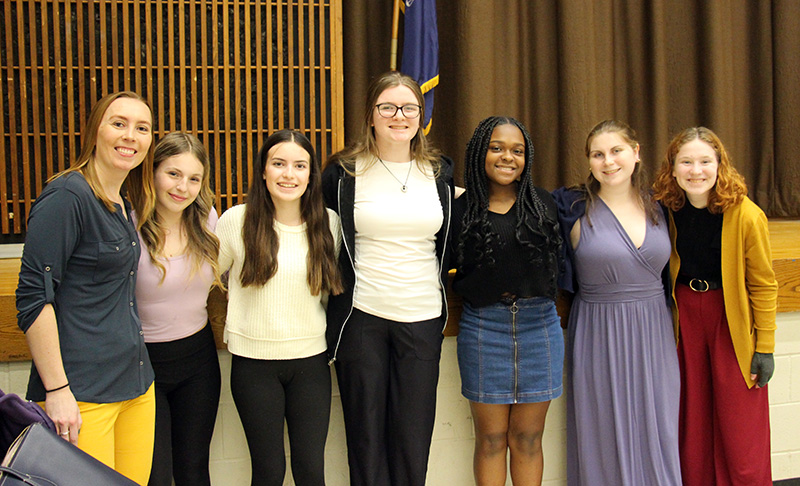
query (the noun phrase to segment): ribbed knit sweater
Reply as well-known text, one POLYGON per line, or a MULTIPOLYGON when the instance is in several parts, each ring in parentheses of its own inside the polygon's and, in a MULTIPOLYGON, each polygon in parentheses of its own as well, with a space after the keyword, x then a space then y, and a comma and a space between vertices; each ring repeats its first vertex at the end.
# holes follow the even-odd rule
MULTIPOLYGON (((326 318, 323 302, 327 297, 325 293, 315 296, 311 294, 307 281, 307 251, 306 225, 288 226, 275 222, 274 226, 279 239, 278 266, 276 274, 263 286, 241 287, 241 273, 245 255, 242 233, 245 210, 245 204, 229 208, 220 218, 217 224, 216 233, 220 240, 219 268, 223 272, 230 269, 228 281, 228 303, 224 339, 231 353, 248 358, 277 360, 302 358, 316 355, 325 351, 327 347, 325 336, 326 318)), ((339 219, 335 212, 327 209, 331 230, 338 247, 341 233, 339 219)))

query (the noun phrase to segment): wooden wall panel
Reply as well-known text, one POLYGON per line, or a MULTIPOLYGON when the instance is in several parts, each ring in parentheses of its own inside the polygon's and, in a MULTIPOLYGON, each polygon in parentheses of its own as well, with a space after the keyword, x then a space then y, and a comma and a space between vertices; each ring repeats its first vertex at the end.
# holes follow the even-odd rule
MULTIPOLYGON (((771 220, 769 224, 773 254, 773 265, 779 285, 778 304, 778 312, 800 312, 800 250, 796 243, 796 238, 800 231, 800 221, 789 221, 771 220)), ((0 362, 29 360, 30 356, 24 336, 17 326, 14 295, 20 264, 20 259, 0 259, 0 362)), ((224 348, 222 337, 227 305, 227 296, 216 288, 211 291, 208 300, 208 312, 218 347, 224 348)), ((448 290, 448 305, 449 313, 447 325, 444 331, 445 336, 457 335, 459 329, 458 325, 463 303, 461 298, 448 290)), ((558 312, 565 324, 571 302, 566 295, 562 294, 557 302, 558 312)), ((450 281, 455 273, 451 272, 450 281)))
POLYGON ((242 201, 248 187, 251 163, 266 135, 279 128, 295 128, 307 134, 317 148, 320 161, 343 146, 343 132, 340 0, 4 0, 0 25, 0 133, 0 227, 3 235, 22 235, 30 206, 50 176, 67 167, 80 149, 80 129, 94 102, 108 92, 131 89, 143 95, 153 105, 156 139, 171 131, 181 130, 196 134, 208 148, 214 166, 212 176, 219 212, 242 201))

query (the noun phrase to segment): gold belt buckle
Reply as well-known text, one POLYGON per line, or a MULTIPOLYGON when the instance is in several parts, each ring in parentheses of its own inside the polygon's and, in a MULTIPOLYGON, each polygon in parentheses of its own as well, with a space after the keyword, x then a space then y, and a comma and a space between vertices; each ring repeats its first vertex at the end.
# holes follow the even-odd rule
POLYGON ((696 292, 707 292, 709 289, 709 285, 707 281, 700 279, 692 278, 689 283, 690 289, 696 292), (696 289, 695 285, 699 286, 696 289))

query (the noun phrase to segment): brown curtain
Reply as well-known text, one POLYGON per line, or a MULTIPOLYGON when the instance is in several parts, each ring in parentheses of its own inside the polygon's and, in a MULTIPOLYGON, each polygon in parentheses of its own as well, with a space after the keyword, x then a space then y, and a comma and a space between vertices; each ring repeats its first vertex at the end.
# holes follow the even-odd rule
MULTIPOLYGON (((646 166, 652 174, 657 168, 672 134, 685 127, 703 124, 719 133, 738 170, 746 176, 751 196, 771 217, 800 217, 800 105, 800 2, 793 0, 751 0, 700 2, 693 0, 496 0, 437 0, 440 52, 440 83, 436 91, 432 141, 457 161, 456 178, 461 181, 463 150, 477 122, 489 115, 511 115, 521 120, 531 132, 536 151, 533 173, 537 184, 549 189, 581 181, 589 169, 583 150, 586 132, 601 119, 618 118, 629 123, 638 133, 646 166)), ((370 78, 388 69, 392 0, 347 0, 343 2, 346 125, 348 138, 354 134, 363 114, 363 100, 370 78)))

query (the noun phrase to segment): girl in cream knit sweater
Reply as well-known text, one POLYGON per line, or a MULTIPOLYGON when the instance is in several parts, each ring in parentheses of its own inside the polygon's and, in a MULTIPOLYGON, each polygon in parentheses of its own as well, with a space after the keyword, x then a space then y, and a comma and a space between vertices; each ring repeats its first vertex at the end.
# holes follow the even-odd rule
POLYGON ((320 169, 309 140, 298 131, 281 130, 269 137, 257 157, 253 173, 262 175, 252 180, 246 204, 232 207, 221 216, 216 229, 220 242, 219 266, 221 271, 229 270, 229 299, 224 337, 232 356, 231 377, 232 394, 243 425, 251 455, 252 485, 282 485, 285 477, 284 418, 288 425, 293 477, 296 485, 324 485, 324 450, 330 411, 331 379, 326 357, 326 321, 324 305, 328 294, 341 292, 341 285, 336 263, 337 237, 340 233, 338 215, 324 207, 320 185, 320 169))

